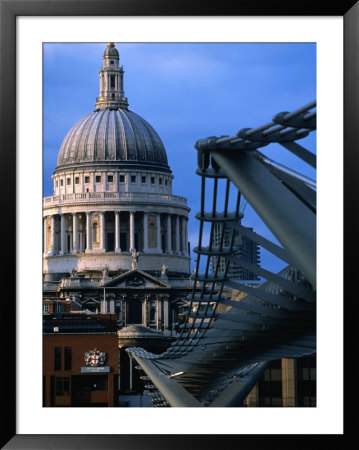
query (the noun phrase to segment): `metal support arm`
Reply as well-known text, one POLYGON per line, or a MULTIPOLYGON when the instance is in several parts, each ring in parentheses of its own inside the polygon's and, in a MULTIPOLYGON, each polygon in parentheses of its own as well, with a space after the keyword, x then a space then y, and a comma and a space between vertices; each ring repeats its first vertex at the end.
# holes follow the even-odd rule
POLYGON ((218 397, 213 400, 209 407, 230 407, 241 406, 244 400, 258 381, 270 363, 267 361, 259 363, 251 370, 242 377, 238 377, 226 388, 223 391, 218 397))
POLYGON ((292 260, 296 262, 296 267, 304 273, 315 290, 316 283, 316 215, 311 211, 274 176, 255 158, 245 152, 220 149, 222 150, 210 150, 211 154, 256 211, 287 251, 292 260))
POLYGON ((162 394, 168 404, 172 407, 203 407, 203 405, 173 379, 168 377, 155 366, 152 361, 138 356, 135 354, 129 352, 134 359, 139 363, 143 371, 148 375, 152 382, 162 394))

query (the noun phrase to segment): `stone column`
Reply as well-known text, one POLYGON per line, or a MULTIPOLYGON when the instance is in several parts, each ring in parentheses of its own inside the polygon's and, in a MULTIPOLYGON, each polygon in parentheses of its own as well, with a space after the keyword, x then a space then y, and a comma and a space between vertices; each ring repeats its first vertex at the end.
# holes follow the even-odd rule
POLYGON ((121 303, 122 321, 122 326, 125 327, 127 326, 127 295, 123 294, 121 296, 121 303))
POLYGON ((115 314, 115 301, 113 296, 111 296, 109 302, 108 307, 109 305, 109 313, 111 314, 115 314))
POLYGON ((91 223, 91 214, 90 212, 86 212, 86 252, 90 252, 92 249, 92 242, 91 223))
POLYGON ((184 216, 181 217, 182 223, 182 254, 185 255, 187 254, 186 235, 186 220, 184 216))
POLYGON ((104 212, 100 212, 100 249, 103 251, 105 251, 105 214, 104 212))
POLYGON ((61 245, 60 251, 60 255, 63 255, 65 252, 65 216, 66 215, 62 214, 60 216, 60 237, 61 235, 60 242, 60 247, 61 245))
POLYGON ((188 256, 189 256, 188 247, 188 220, 187 218, 183 219, 185 220, 185 246, 186 244, 185 251, 185 255, 188 256))
POLYGON ((146 294, 144 298, 145 308, 145 313, 144 318, 145 318, 144 322, 146 327, 148 327, 150 324, 150 295, 146 294))
POLYGON ((160 330, 161 326, 161 303, 158 296, 156 296, 156 329, 159 330, 160 330))
POLYGON ((120 242, 120 213, 119 211, 115 211, 115 252, 121 253, 120 242))
POLYGON ((47 253, 47 216, 45 216, 43 220, 43 254, 46 255, 47 253))
POLYGON ((134 252, 135 250, 135 231, 134 229, 135 225, 134 216, 134 212, 132 211, 130 211, 130 216, 129 220, 130 224, 130 252, 134 252))
POLYGON ((175 230, 176 246, 175 250, 177 254, 180 254, 180 243, 179 226, 179 215, 176 215, 176 226, 175 230))
POLYGON ((78 250, 77 245, 77 214, 75 213, 73 213, 73 231, 72 248, 72 252, 73 254, 77 253, 78 250))
POLYGON ((121 306, 122 302, 117 299, 116 298, 115 305, 115 311, 117 318, 117 329, 121 329, 122 327, 122 310, 121 306))
POLYGON ((158 253, 160 253, 162 252, 161 243, 161 218, 160 214, 158 214, 156 215, 157 223, 157 234, 156 238, 157 244, 157 249, 156 249, 158 253))
POLYGON ((144 299, 142 303, 142 315, 143 319, 142 322, 147 328, 147 298, 148 297, 144 296, 144 299))
POLYGON ((172 232, 171 221, 171 216, 169 213, 167 216, 167 247, 166 252, 171 254, 172 253, 172 241, 171 236, 172 232))
MULTIPOLYGON (((78 242, 78 252, 80 253, 84 253, 84 239, 82 227, 81 226, 81 231, 79 231, 78 236, 79 241, 78 242)), ((81 214, 78 218, 79 221, 81 217, 82 218, 81 214)))
POLYGON ((56 237, 55 228, 55 215, 52 215, 51 218, 51 228, 52 236, 51 249, 51 253, 49 254, 54 255, 55 253, 55 241, 56 237))
POLYGON ((106 295, 105 289, 104 287, 103 299, 101 303, 100 310, 101 308, 101 313, 103 314, 107 314, 108 310, 107 300, 106 295))
POLYGON ((143 252, 148 252, 148 213, 145 212, 144 214, 143 223, 143 233, 144 231, 143 240, 143 252))
POLYGON ((168 300, 166 297, 163 304, 163 313, 164 317, 163 318, 164 326, 164 330, 168 330, 169 326, 169 320, 168 322, 169 314, 169 307, 168 300))

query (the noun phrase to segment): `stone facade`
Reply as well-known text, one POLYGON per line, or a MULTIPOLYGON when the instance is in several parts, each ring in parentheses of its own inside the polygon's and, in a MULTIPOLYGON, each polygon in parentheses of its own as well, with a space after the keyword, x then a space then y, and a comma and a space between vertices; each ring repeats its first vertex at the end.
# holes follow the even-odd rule
POLYGON ((125 392, 136 383, 125 347, 129 343, 162 352, 172 341, 192 287, 190 280, 190 264, 188 238, 188 214, 190 210, 185 198, 172 193, 173 175, 169 167, 165 148, 158 134, 149 123, 131 110, 124 92, 124 69, 119 64, 119 54, 113 43, 109 43, 103 55, 103 64, 99 71, 100 90, 94 110, 77 122, 67 134, 60 148, 56 167, 53 174, 53 195, 43 199, 43 301, 44 313, 74 311, 86 311, 92 314, 113 314, 117 317, 118 343, 120 350, 120 389, 125 392))
POLYGON ((166 151, 160 137, 148 122, 128 109, 128 103, 123 90, 123 68, 119 66, 119 54, 111 42, 103 55, 103 66, 100 70, 100 93, 96 103, 96 110, 87 115, 74 125, 65 138, 59 152, 57 164, 53 176, 53 195, 43 199, 43 234, 44 272, 66 273, 72 270, 102 270, 106 265, 111 270, 131 270, 131 253, 140 253, 140 266, 142 270, 157 270, 164 264, 171 270, 189 274, 188 227, 188 208, 186 198, 172 194, 172 183, 173 175, 168 165, 166 151))

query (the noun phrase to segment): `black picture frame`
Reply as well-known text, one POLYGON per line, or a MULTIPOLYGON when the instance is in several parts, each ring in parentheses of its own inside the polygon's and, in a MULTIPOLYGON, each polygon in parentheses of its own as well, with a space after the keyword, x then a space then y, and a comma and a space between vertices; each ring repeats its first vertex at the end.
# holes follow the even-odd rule
MULTIPOLYGON (((192 435, 182 434, 186 427, 179 424, 178 435, 46 435, 46 429, 43 435, 16 435, 16 286, 21 280, 16 279, 16 97, 16 18, 20 16, 245 16, 343 16, 344 23, 344 184, 345 236, 351 237, 344 241, 344 257, 355 254, 358 222, 353 191, 359 168, 357 146, 359 139, 359 58, 359 1, 330 2, 307 0, 298 2, 259 0, 241 0, 236 2, 224 0, 217 2, 165 0, 0 0, 0 151, 0 164, 1 170, 0 185, 3 196, 2 210, 5 214, 1 223, 0 245, 3 258, 3 289, 1 324, 3 358, 1 400, 2 415, 1 428, 1 449, 108 449, 138 450, 145 449, 203 449, 244 446, 274 448, 288 447, 297 448, 316 448, 324 438, 335 448, 350 448, 352 435, 356 420, 355 405, 353 413, 349 412, 353 402, 351 390, 358 361, 354 331, 356 315, 354 310, 355 296, 346 299, 344 312, 345 326, 345 389, 344 394, 345 418, 343 435, 208 435, 204 434, 192 435)), ((344 277, 345 293, 354 293, 354 263, 347 261, 344 277)))

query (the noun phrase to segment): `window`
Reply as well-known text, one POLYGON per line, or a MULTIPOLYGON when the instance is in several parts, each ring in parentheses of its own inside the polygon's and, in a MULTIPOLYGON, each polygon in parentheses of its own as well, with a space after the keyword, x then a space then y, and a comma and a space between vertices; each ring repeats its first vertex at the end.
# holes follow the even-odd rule
POLYGON ((71 179, 69 178, 67 178, 67 185, 70 185, 71 183, 71 179))
POLYGON ((168 184, 168 180, 166 178, 165 180, 165 186, 169 185, 168 184))
POLYGON ((46 313, 49 311, 49 304, 43 304, 43 312, 46 313))
POLYGON ((96 183, 100 183, 101 181, 101 175, 96 175, 96 179, 95 177, 96 181, 96 183))
POLYGON ((60 182, 60 186, 63 186, 63 179, 61 179, 60 182))
POLYGON ((155 177, 153 176, 151 176, 151 184, 155 184, 155 177))
POLYGON ((112 61, 111 59, 110 64, 113 65, 114 63, 113 59, 112 61))
POLYGON ((89 176, 85 176, 85 183, 89 183, 90 181, 90 177, 89 176))
POLYGON ((297 359, 297 390, 298 406, 315 407, 316 405, 316 357, 303 357, 297 359))
POLYGON ((64 362, 65 370, 71 370, 72 366, 72 348, 70 347, 65 347, 64 352, 65 361, 64 362))
POLYGON ((263 376, 258 384, 259 406, 278 407, 282 406, 282 381, 281 360, 276 360, 271 362, 270 367, 265 371, 263 376))
POLYGON ((59 347, 55 347, 54 350, 54 370, 61 370, 61 365, 62 349, 59 347))
POLYGON ((135 183, 136 181, 136 176, 135 175, 131 175, 131 183, 135 183))
POLYGON ((55 388, 55 395, 58 396, 70 395, 70 377, 56 377, 55 388))
POLYGON ((75 184, 79 184, 79 177, 75 177, 75 184))
POLYGON ((146 176, 142 176, 141 179, 141 183, 144 184, 146 183, 146 176))
POLYGON ((115 88, 115 75, 111 75, 110 80, 110 86, 111 88, 115 88))
POLYGON ((113 175, 109 175, 107 176, 107 180, 110 184, 110 182, 113 182, 113 175))
POLYGON ((162 178, 159 178, 159 185, 162 185, 162 178))
POLYGON ((120 183, 124 183, 125 181, 125 175, 120 175, 119 178, 120 183))

